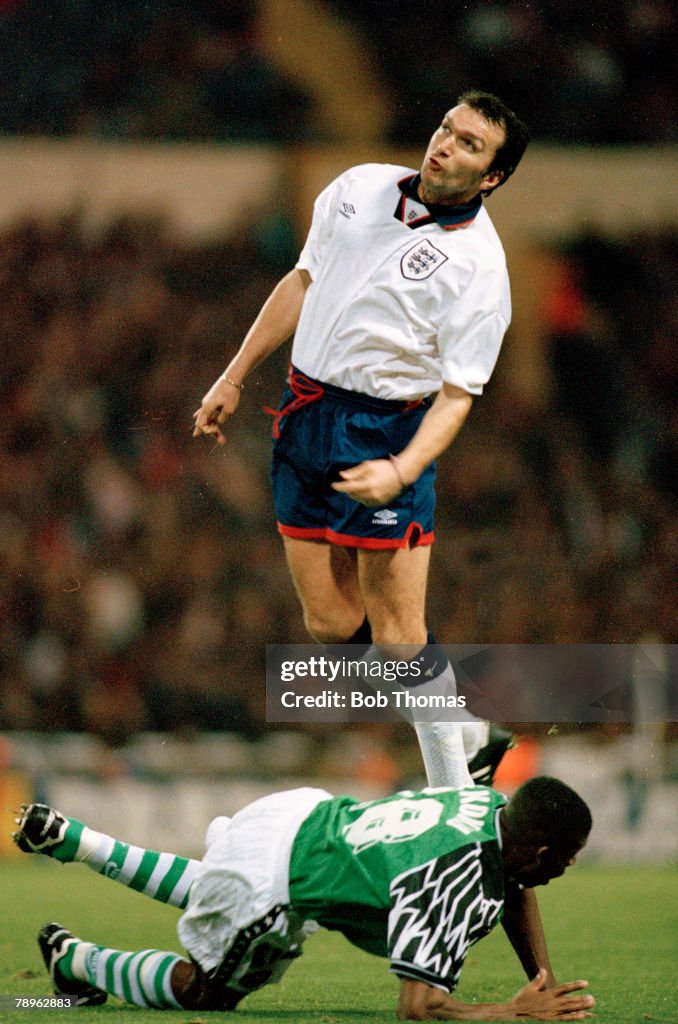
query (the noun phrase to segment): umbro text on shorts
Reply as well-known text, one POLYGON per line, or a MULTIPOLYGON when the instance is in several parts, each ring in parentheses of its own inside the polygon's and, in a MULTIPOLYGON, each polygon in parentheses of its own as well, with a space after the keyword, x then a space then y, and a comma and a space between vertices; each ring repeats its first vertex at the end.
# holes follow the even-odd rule
POLYGON ((342 546, 370 549, 399 548, 432 544, 435 501, 435 464, 429 466, 418 479, 383 507, 366 507, 347 495, 333 490, 331 484, 338 481, 340 471, 372 459, 381 459, 400 452, 409 443, 431 403, 430 399, 413 402, 383 400, 316 381, 292 368, 274 423, 273 432, 272 486, 279 533, 292 538, 324 541, 342 546))

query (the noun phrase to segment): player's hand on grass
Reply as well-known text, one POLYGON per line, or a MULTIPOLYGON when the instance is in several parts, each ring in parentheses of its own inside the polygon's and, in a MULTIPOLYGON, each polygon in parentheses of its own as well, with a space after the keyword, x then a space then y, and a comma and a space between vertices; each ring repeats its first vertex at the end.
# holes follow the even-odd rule
POLYGON ((236 410, 240 399, 241 387, 225 377, 221 375, 202 399, 201 406, 193 415, 194 422, 193 436, 197 437, 201 435, 213 436, 219 445, 225 445, 226 439, 221 428, 225 422, 236 410))
POLYGON ((363 462, 356 466, 339 472, 341 480, 331 485, 334 490, 344 493, 367 507, 377 507, 385 505, 401 492, 405 483, 394 468, 392 461, 385 459, 377 459, 363 462))
POLYGON ((578 1020, 593 1016, 589 1011, 595 1004, 594 998, 587 994, 575 994, 588 987, 588 982, 582 980, 558 985, 553 988, 547 988, 547 972, 543 967, 534 979, 522 988, 511 1000, 511 1008, 518 1020, 522 1017, 545 1021, 563 1021, 578 1020))

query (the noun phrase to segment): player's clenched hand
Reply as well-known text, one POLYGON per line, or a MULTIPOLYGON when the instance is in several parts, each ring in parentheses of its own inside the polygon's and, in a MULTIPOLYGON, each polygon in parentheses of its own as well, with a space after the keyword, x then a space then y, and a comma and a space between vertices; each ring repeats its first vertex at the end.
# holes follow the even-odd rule
POLYGON ((341 480, 331 485, 334 490, 344 493, 368 507, 375 507, 385 505, 402 491, 403 484, 392 462, 386 459, 369 460, 349 469, 340 471, 341 480))
POLYGON ((513 998, 510 1005, 517 1018, 524 1017, 545 1021, 560 1021, 579 1020, 593 1015, 588 1011, 596 1004, 591 995, 571 995, 588 987, 588 981, 577 981, 558 985, 553 988, 546 988, 547 972, 542 968, 534 979, 521 989, 513 998))
POLYGON ((222 375, 212 386, 203 398, 200 408, 193 414, 194 422, 193 436, 212 435, 220 445, 225 444, 225 437, 220 427, 235 411, 240 401, 240 388, 227 380, 222 375))

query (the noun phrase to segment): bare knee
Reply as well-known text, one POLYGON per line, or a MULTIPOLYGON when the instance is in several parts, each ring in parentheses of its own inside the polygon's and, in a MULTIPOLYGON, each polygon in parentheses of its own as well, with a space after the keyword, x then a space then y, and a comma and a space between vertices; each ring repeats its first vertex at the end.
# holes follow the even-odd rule
POLYGON ((284 537, 286 557, 293 581, 302 606, 305 626, 312 639, 320 643, 341 643, 350 638, 364 621, 365 611, 357 576, 357 559, 355 551, 323 542, 313 542, 284 537))
POLYGON ((304 624, 310 636, 315 642, 323 644, 339 644, 347 641, 354 635, 364 620, 364 611, 358 609, 354 616, 332 614, 332 609, 312 610, 304 608, 304 624))
POLYGON ((413 602, 408 608, 398 603, 394 606, 385 600, 381 602, 370 602, 370 619, 373 641, 377 647, 386 649, 392 646, 412 646, 412 658, 427 641, 427 629, 423 607, 416 607, 413 602))

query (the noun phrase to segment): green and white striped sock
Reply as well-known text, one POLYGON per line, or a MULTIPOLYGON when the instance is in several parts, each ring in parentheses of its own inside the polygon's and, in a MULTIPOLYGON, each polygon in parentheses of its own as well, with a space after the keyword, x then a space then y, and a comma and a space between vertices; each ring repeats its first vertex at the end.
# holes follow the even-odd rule
POLYGON ((59 960, 59 969, 65 975, 87 983, 124 1001, 140 1007, 167 1008, 182 1009, 172 990, 171 979, 173 967, 183 959, 174 953, 155 950, 144 950, 133 952, 124 952, 75 939, 66 956, 59 960))
POLYGON ((75 819, 69 818, 69 823, 62 843, 52 848, 49 855, 62 862, 84 862, 96 872, 161 902, 183 909, 187 903, 190 888, 201 862, 169 853, 153 851, 125 843, 105 834, 94 831, 75 819))

